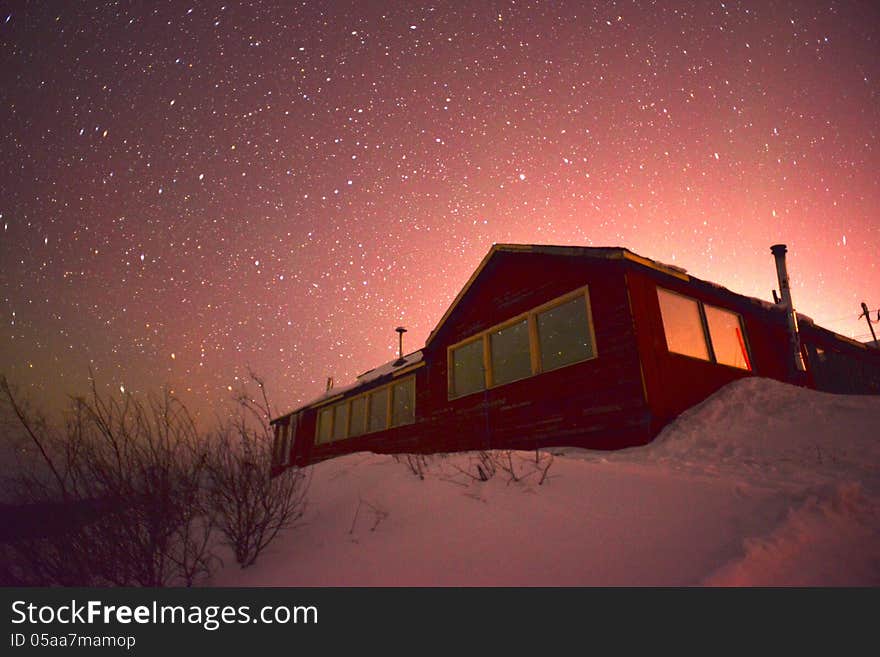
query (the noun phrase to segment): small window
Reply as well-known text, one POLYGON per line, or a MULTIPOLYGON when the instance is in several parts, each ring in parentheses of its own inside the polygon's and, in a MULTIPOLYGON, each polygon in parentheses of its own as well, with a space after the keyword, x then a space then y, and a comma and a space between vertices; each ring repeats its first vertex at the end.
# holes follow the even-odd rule
POLYGON ((275 438, 274 438, 273 461, 274 464, 280 464, 282 461, 284 434, 283 436, 284 425, 276 424, 274 427, 275 438))
POLYGON ((744 337, 741 320, 739 315, 730 311, 704 304, 704 309, 712 345, 716 360, 718 363, 747 370, 751 370, 750 362, 744 337))
POLYGON ((493 385, 499 385, 514 381, 531 376, 532 372, 531 363, 529 333, 527 320, 523 320, 517 323, 490 334, 490 342, 493 385))
POLYGON ((338 440, 343 439, 347 436, 348 414, 348 403, 343 403, 334 406, 333 433, 332 431, 333 440, 338 440))
POLYGON ((398 426, 406 424, 410 424, 414 422, 414 413, 415 379, 411 377, 394 385, 392 389, 392 426, 398 426))
POLYGON ((693 299, 659 288, 657 288, 666 340, 669 351, 705 360, 710 360, 698 302, 693 299))
POLYGON ((387 429, 389 389, 386 387, 378 390, 369 396, 369 432, 378 431, 387 429))
POLYGON ((333 409, 330 407, 326 407, 321 409, 318 416, 317 439, 317 443, 325 443, 330 441, 332 432, 333 409))
POLYGON ((537 314, 537 328, 540 351, 542 371, 548 371, 591 358, 595 355, 591 333, 587 316, 586 299, 580 295, 569 301, 537 314))
POLYGON ((352 400, 350 414, 350 425, 349 436, 356 436, 361 435, 365 432, 366 410, 366 405, 367 399, 364 395, 352 400))
POLYGON ((480 391, 485 389, 485 380, 483 360, 483 349, 482 340, 478 339, 452 350, 451 394, 456 397, 480 391))
POLYGON ((279 437, 276 456, 276 463, 283 465, 287 464, 289 460, 289 448, 290 426, 286 424, 280 424, 278 433, 279 437))
POLYGON ((290 423, 287 425, 286 430, 285 439, 281 456, 281 463, 285 465, 289 464, 291 461, 291 453, 294 447, 296 430, 295 417, 290 417, 290 423))

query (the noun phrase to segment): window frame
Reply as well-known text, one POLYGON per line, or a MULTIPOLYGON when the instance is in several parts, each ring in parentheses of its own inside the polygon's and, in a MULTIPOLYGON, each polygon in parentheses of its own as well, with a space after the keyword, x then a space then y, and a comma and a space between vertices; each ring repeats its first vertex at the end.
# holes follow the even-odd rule
POLYGON ((596 340, 592 309, 589 292, 589 285, 584 285, 476 333, 447 347, 447 397, 449 401, 484 392, 543 374, 593 360, 599 356, 596 340), (537 315, 567 303, 580 297, 584 300, 586 311, 587 328, 592 348, 592 356, 551 369, 544 369, 541 360, 540 345, 537 327, 537 315), (491 335, 523 321, 527 320, 531 374, 514 380, 496 384, 492 365, 491 342, 491 335), (482 351, 484 374, 484 389, 460 394, 454 394, 454 351, 477 340, 482 341, 482 351))
POLYGON ((274 424, 274 441, 272 459, 273 465, 282 465, 282 461, 281 457, 283 445, 283 433, 284 425, 280 423, 274 424))
POLYGON ((315 444, 327 444, 333 441, 333 426, 335 415, 334 409, 332 404, 328 404, 317 409, 315 436, 315 444), (327 432, 327 439, 323 440, 321 438, 321 430, 323 425, 321 420, 322 416, 325 412, 328 413, 329 421, 327 432))
POLYGON ((315 407, 316 415, 314 445, 322 445, 381 432, 415 423, 417 403, 416 390, 416 374, 411 374, 407 376, 402 376, 382 385, 341 400, 315 407), (411 379, 412 381, 412 413, 413 421, 392 426, 393 410, 393 387, 411 379), (370 425, 371 396, 387 390, 387 394, 385 406, 385 427, 381 429, 371 430, 370 425), (360 433, 352 435, 352 406, 356 401, 364 399, 364 425, 360 433), (345 435, 338 438, 333 438, 335 431, 336 408, 343 405, 347 406, 345 435), (330 426, 328 433, 330 437, 327 441, 320 441, 321 415, 325 410, 329 410, 330 426))
POLYGON ((526 317, 526 332, 528 341, 529 353, 530 373, 524 376, 501 383, 496 383, 493 358, 492 339, 493 335, 523 322, 523 318, 505 322, 491 330, 486 332, 484 342, 484 364, 488 366, 486 370, 488 382, 487 389, 497 387, 525 379, 535 375, 535 367, 533 349, 532 347, 533 321, 530 317, 526 317))
POLYGON ((702 301, 701 300, 676 291, 657 285, 656 289, 664 340, 668 353, 703 362, 716 363, 715 356, 709 335, 708 325, 702 301), (666 325, 663 316, 662 302, 660 300, 660 293, 661 289, 665 293, 676 296, 696 304, 699 321, 706 350, 707 358, 687 354, 670 349, 666 325))
POLYGON ((387 418, 387 428, 395 428, 415 423, 415 376, 410 377, 403 377, 397 381, 393 381, 388 385, 389 391, 389 410, 387 418), (399 387, 411 384, 411 391, 412 421, 394 424, 395 390, 399 387))
POLYGON ((368 395, 367 408, 366 433, 375 433, 387 430, 391 428, 389 418, 391 399, 391 392, 388 385, 383 385, 371 390, 366 394, 368 395), (372 401, 374 396, 378 395, 383 392, 386 392, 385 407, 385 420, 383 428, 379 429, 372 429, 371 424, 373 413, 372 401))
POLYGON ((714 363, 742 371, 750 372, 754 371, 752 356, 744 321, 742 314, 734 310, 712 303, 705 303, 701 301, 700 306, 706 332, 709 338, 711 352, 714 363), (707 316, 705 310, 705 306, 734 315, 737 319, 742 341, 742 345, 745 350, 746 367, 741 367, 724 363, 718 361, 707 316))
POLYGON ((449 347, 447 351, 448 393, 449 399, 460 398, 472 394, 477 394, 484 391, 490 387, 487 384, 487 372, 490 366, 487 360, 487 335, 477 334, 466 339, 449 347), (456 350, 479 341, 481 345, 482 368, 484 381, 482 389, 455 395, 454 386, 454 353, 456 350))
POLYGON ((287 423, 280 423, 276 425, 276 442, 274 459, 275 465, 285 466, 291 464, 291 453, 295 439, 296 429, 293 417, 290 417, 287 423))
POLYGON ((743 315, 735 310, 715 303, 705 302, 701 299, 670 289, 660 285, 656 285, 660 322, 663 332, 664 343, 667 348, 667 353, 697 361, 729 368, 740 371, 754 373, 754 363, 749 340, 744 320, 743 315), (694 302, 697 304, 702 331, 707 350, 708 358, 706 359, 670 350, 666 331, 666 325, 663 319, 662 309, 660 305, 659 294, 660 290, 694 302), (707 318, 705 307, 706 306, 735 315, 738 320, 743 344, 746 354, 747 367, 744 368, 724 363, 718 361, 707 318))

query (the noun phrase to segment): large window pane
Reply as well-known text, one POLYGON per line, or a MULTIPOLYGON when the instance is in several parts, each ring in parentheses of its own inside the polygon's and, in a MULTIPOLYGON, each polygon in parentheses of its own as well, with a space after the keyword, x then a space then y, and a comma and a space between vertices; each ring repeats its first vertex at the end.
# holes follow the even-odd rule
POLYGON ((460 396, 485 389, 482 340, 478 339, 453 350, 452 365, 452 390, 453 396, 460 396))
POLYGON ((739 315, 732 312, 711 306, 705 304, 704 308, 711 341, 717 362, 723 364, 743 369, 751 370, 741 323, 739 315))
POLYGON ((373 393, 369 397, 369 431, 380 431, 387 429, 387 415, 388 393, 388 387, 379 390, 373 393))
POLYGON ((499 385, 527 377, 531 375, 531 365, 528 324, 527 319, 490 334, 490 343, 493 381, 494 385, 499 385))
POLYGON ((396 384, 393 386, 392 409, 392 426, 399 426, 405 424, 410 424, 414 422, 415 379, 411 377, 406 380, 396 384))
POLYGON ((367 398, 363 396, 354 399, 351 403, 351 414, 349 436, 355 436, 365 433, 366 409, 367 398))
POLYGON ((338 440, 346 437, 348 418, 348 403, 337 404, 334 408, 333 440, 338 440))
POLYGON ((538 314, 536 318, 542 370, 548 371, 593 357, 595 353, 587 317, 586 302, 584 296, 578 296, 571 300, 538 314))
POLYGON ((331 437, 332 421, 332 408, 327 407, 320 410, 318 417, 317 438, 317 443, 322 443, 329 442, 331 437))
POLYGON ((657 288, 666 340, 669 351, 702 359, 709 360, 709 355, 699 311, 698 301, 665 290, 661 288, 657 288))

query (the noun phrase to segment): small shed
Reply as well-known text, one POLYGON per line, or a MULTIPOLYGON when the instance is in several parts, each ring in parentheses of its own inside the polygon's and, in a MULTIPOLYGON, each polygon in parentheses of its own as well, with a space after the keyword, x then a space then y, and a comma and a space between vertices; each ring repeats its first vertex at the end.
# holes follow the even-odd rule
POLYGON ((737 378, 758 375, 830 392, 880 394, 880 351, 822 328, 792 309, 783 250, 776 252, 783 298, 775 303, 744 296, 690 275, 685 270, 644 258, 624 248, 494 244, 429 336, 423 348, 362 374, 348 387, 332 389, 311 402, 274 420, 276 470, 358 451, 386 453, 423 453, 486 449, 530 449, 563 445, 612 450, 646 443, 679 414, 737 378))

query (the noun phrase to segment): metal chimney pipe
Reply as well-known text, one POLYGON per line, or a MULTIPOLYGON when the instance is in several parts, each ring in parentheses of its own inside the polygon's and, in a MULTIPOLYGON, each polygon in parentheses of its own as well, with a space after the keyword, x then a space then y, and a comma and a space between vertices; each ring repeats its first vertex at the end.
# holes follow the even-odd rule
POLYGON ((396 366, 400 366, 406 362, 403 355, 403 334, 408 331, 405 327, 399 326, 395 330, 399 335, 399 356, 397 360, 394 364, 396 366))
POLYGON ((792 299, 786 261, 787 246, 783 244, 771 245, 771 252, 775 259, 781 299, 777 303, 785 308, 788 327, 790 345, 794 366, 797 371, 802 372, 806 370, 801 351, 797 318, 792 299))

